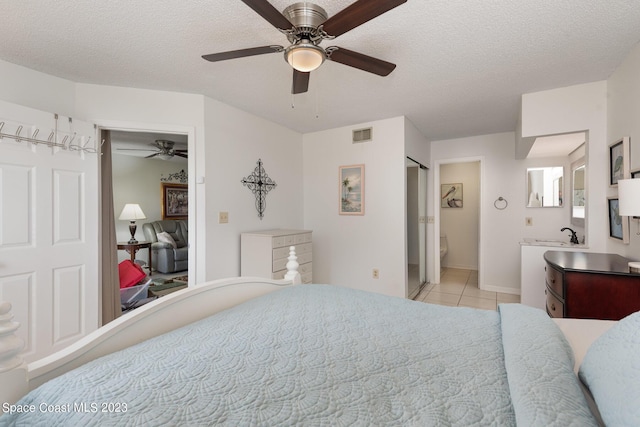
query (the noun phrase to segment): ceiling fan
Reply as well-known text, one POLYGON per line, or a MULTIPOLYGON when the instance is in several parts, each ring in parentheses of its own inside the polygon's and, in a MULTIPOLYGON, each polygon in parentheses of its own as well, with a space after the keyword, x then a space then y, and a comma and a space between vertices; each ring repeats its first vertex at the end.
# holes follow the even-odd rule
POLYGON ((331 40, 376 17, 406 2, 408 0, 358 0, 329 19, 324 9, 317 5, 307 2, 301 2, 290 5, 281 13, 266 0, 241 0, 285 35, 291 44, 287 47, 273 45, 216 53, 201 56, 206 60, 213 62, 283 51, 285 59, 293 68, 292 95, 307 92, 309 82, 310 72, 316 69, 327 59, 382 76, 390 74, 395 68, 395 64, 346 49, 335 46, 323 48, 318 45, 325 39, 331 40))
MULTIPOLYGON (((168 140, 155 140, 155 142, 148 144, 155 147, 156 152, 144 157, 147 158, 152 158, 157 156, 163 160, 168 160, 175 156, 183 157, 184 158, 188 158, 187 149, 174 149, 175 142, 168 140)), ((118 150, 127 151, 152 151, 155 149, 139 148, 141 149, 123 148, 118 148, 118 150)))

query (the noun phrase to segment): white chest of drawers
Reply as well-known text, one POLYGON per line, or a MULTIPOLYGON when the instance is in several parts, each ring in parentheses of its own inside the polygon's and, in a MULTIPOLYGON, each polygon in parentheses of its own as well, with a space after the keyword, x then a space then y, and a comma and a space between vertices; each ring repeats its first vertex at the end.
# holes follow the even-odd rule
POLYGON ((290 246, 295 246, 300 275, 303 283, 312 283, 312 231, 306 230, 275 229, 271 230, 241 233, 241 276, 252 276, 276 279, 283 279, 286 272, 286 266, 290 246))

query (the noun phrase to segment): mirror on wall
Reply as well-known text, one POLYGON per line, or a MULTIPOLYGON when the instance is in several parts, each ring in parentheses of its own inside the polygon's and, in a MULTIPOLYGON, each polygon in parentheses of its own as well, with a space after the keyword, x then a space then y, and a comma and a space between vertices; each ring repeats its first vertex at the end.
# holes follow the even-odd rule
POLYGON ((585 159, 583 158, 571 164, 571 224, 584 227, 586 212, 586 187, 585 183, 586 169, 585 159))
POLYGON ((564 167, 536 167, 527 169, 526 185, 527 189, 527 207, 563 207, 563 175, 564 167))

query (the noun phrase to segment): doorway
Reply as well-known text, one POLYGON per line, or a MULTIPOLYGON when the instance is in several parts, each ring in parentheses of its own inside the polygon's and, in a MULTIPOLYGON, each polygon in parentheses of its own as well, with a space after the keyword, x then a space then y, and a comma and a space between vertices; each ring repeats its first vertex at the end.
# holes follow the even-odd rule
POLYGON ((435 247, 438 254, 435 258, 437 266, 433 272, 438 284, 444 268, 478 271, 478 286, 481 287, 482 281, 481 227, 482 185, 482 158, 462 158, 441 161, 436 164, 434 195, 435 231, 435 247), (440 250, 446 247, 446 251, 440 250))
POLYGON ((427 180, 427 168, 407 156, 406 163, 406 208, 407 240, 407 295, 409 299, 414 299, 420 292, 427 282, 426 235, 426 202, 427 180))
MULTIPOLYGON (((203 242, 196 231, 197 215, 195 176, 196 155, 195 144, 195 128, 190 126, 174 125, 164 125, 160 126, 141 123, 111 121, 97 122, 99 135, 105 132, 112 133, 129 133, 133 136, 145 133, 165 135, 162 139, 182 138, 186 143, 186 148, 180 147, 181 150, 185 149, 188 154, 187 162, 177 170, 185 172, 178 175, 184 175, 188 186, 187 199, 189 208, 187 226, 192 231, 188 247, 188 272, 187 281, 190 286, 202 279, 205 273, 205 267, 198 268, 196 261, 198 244, 203 242)), ((112 241, 112 235, 116 235, 118 240, 123 238, 122 234, 118 234, 115 229, 117 223, 124 223, 118 219, 119 215, 118 207, 113 205, 113 196, 106 198, 106 193, 111 194, 111 188, 106 192, 104 187, 101 192, 103 211, 100 216, 100 224, 110 223, 109 227, 104 226, 100 233, 102 244, 100 251, 103 266, 116 265, 121 254, 116 252, 116 241, 112 241), (111 226, 113 231, 108 230, 111 226)), ((119 315, 120 303, 117 290, 103 287, 101 305, 103 324, 108 322, 119 315)), ((136 235, 138 240, 144 240, 144 234, 142 224, 156 219, 154 213, 162 208, 160 202, 155 202, 150 205, 149 212, 143 211, 147 219, 136 221, 137 229, 136 235)), ((113 166, 111 159, 103 164, 100 173, 103 182, 112 182, 103 180, 106 176, 110 177, 113 166)), ((161 192, 161 174, 156 174, 156 188, 149 190, 160 198, 161 192)), ((103 277, 110 276, 106 283, 114 283, 109 267, 104 267, 103 272, 103 277)), ((141 258, 149 263, 147 250, 141 250, 135 258, 141 258)), ((132 179, 128 185, 132 191, 141 186, 136 179, 132 179)), ((109 143, 102 148, 112 154, 110 138, 109 143)), ((156 152, 157 147, 146 146, 153 150, 146 153, 145 157, 156 152)), ((153 264, 154 270, 157 266, 154 256, 153 264)), ((131 236, 125 232, 125 239, 131 236)), ((156 162, 162 162, 162 160, 152 160, 156 162)))

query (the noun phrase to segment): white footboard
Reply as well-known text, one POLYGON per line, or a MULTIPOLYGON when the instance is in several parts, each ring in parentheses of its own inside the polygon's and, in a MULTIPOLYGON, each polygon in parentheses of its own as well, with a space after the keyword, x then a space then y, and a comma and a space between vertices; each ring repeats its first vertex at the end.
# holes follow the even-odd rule
POLYGON ((26 393, 47 381, 95 359, 189 324, 254 298, 301 282, 297 267, 294 247, 291 247, 286 279, 280 281, 251 277, 243 277, 217 280, 187 288, 170 294, 125 314, 81 339, 63 350, 26 365, 19 356, 24 343, 14 335, 19 325, 11 320, 10 303, 0 301, 0 403, 14 403, 26 393))

